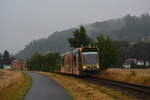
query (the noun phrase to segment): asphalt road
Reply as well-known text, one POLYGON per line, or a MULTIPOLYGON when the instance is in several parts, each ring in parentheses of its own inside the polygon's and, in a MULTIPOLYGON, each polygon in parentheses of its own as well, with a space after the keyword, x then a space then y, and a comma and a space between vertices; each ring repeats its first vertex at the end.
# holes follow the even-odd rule
POLYGON ((72 100, 71 96, 63 89, 65 88, 63 88, 53 80, 46 76, 39 74, 31 72, 28 72, 26 73, 32 76, 32 86, 26 95, 24 99, 25 100, 72 100))

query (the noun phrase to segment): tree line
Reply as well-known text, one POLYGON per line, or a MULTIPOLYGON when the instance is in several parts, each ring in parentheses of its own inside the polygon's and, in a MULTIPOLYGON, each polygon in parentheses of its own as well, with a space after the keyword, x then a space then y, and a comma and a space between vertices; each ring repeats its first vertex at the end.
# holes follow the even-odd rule
MULTIPOLYGON (((95 40, 91 39, 86 33, 86 29, 82 26, 80 26, 80 28, 73 31, 73 36, 67 39, 69 43, 71 48, 73 49, 81 47, 87 47, 90 45, 99 49, 99 62, 103 69, 108 69, 106 68, 121 66, 126 59, 131 58, 135 58, 141 60, 149 61, 150 57, 149 50, 150 52, 150 42, 140 42, 132 44, 131 44, 126 41, 112 40, 110 37, 99 34, 95 40)), ((31 58, 27 60, 28 68, 29 70, 46 71, 55 71, 61 68, 60 67, 59 53, 55 52, 50 52, 52 53, 45 54, 43 55, 38 53, 34 54, 31 58)))
MULTIPOLYGON (((97 37, 97 40, 92 40, 86 33, 86 29, 82 26, 80 26, 80 28, 75 30, 73 33, 73 37, 68 38, 68 42, 69 42, 71 48, 73 49, 81 47, 88 47, 90 45, 98 48, 100 52, 99 55, 100 59, 100 63, 105 69, 115 64, 118 59, 118 52, 116 48, 113 44, 113 42, 109 37, 101 35, 97 37)), ((60 64, 59 53, 55 52, 53 52, 43 55, 38 53, 34 54, 31 58, 27 60, 28 68, 29 70, 44 71, 55 71, 59 69, 60 69, 60 64)))
POLYGON ((92 40, 86 33, 86 29, 82 26, 80 26, 80 28, 75 30, 73 33, 73 37, 69 38, 68 40, 70 44, 70 47, 74 48, 85 47, 89 47, 90 44, 93 47, 95 47, 99 49, 99 60, 100 58, 99 62, 102 67, 102 68, 107 69, 108 67, 112 67, 117 62, 119 57, 118 56, 119 51, 118 50, 114 45, 112 39, 111 39, 107 36, 105 36, 101 34, 95 39, 97 40, 92 40))
MULTIPOLYGON (((102 33, 99 34, 99 36, 97 36, 96 40, 92 40, 86 33, 86 31, 84 27, 82 26, 80 26, 80 28, 75 30, 73 33, 73 37, 69 38, 68 40, 72 48, 78 48, 82 46, 85 47, 90 45, 99 49, 99 62, 102 67, 102 68, 106 69, 112 67, 121 67, 125 60, 130 58, 134 58, 138 60, 147 61, 149 61, 150 63, 150 53, 149 55, 150 49, 150 43, 149 41, 141 40, 135 43, 132 43, 132 44, 126 41, 114 40, 113 40, 108 36, 102 35, 102 33)), ((147 15, 142 15, 145 16, 147 15)))
MULTIPOLYGON (((97 21, 97 22, 86 25, 85 26, 87 33, 92 39, 96 39, 99 34, 101 33, 109 37, 114 40, 121 40, 130 42, 130 43, 139 41, 140 40, 150 40, 150 15, 148 14, 143 14, 140 16, 136 16, 128 15, 121 18, 105 20, 103 21, 97 21)), ((21 60, 25 60, 31 57, 34 53, 38 52, 39 53, 44 53, 48 51, 54 51, 56 50, 62 53, 68 51, 70 48, 67 39, 73 35, 73 33, 72 33, 75 29, 76 28, 72 28, 70 29, 69 29, 61 31, 57 31, 55 32, 47 38, 43 38, 30 42, 27 46, 26 44, 25 48, 16 54, 16 58, 20 59, 21 60), (55 42, 56 40, 60 40, 56 42, 55 42)))
POLYGON ((43 71, 55 71, 59 69, 60 69, 59 57, 59 53, 55 52, 53 52, 46 54, 42 54, 36 53, 29 59, 27 61, 28 66, 28 70, 43 71))

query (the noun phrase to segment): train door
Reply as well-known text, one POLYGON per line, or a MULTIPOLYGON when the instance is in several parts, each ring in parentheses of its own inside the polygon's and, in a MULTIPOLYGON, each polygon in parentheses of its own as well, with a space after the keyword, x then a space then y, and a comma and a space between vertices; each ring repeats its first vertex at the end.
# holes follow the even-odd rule
POLYGON ((75 64, 76 62, 75 67, 75 74, 78 75, 79 73, 79 69, 78 71, 80 64, 80 60, 79 55, 76 55, 76 60, 75 64))
POLYGON ((72 62, 73 60, 72 72, 72 74, 75 74, 76 68, 76 55, 71 56, 73 57, 72 62))

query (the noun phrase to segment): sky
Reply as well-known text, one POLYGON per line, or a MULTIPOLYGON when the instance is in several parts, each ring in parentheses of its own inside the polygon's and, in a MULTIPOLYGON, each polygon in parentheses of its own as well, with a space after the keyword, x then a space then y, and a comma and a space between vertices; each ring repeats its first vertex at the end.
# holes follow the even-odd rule
POLYGON ((6 48, 9 52, 14 54, 23 49, 29 43, 34 39, 45 38, 52 34, 54 32, 63 30, 74 27, 77 27, 82 24, 89 24, 97 21, 101 21, 122 17, 128 14, 139 16, 144 13, 149 13, 150 15, 150 0, 0 0, 0 53, 3 53, 6 48))

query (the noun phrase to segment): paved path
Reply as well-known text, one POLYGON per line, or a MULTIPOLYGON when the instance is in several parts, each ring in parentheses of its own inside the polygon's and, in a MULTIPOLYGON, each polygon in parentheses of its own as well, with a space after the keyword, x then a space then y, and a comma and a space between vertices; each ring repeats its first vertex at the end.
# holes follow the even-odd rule
POLYGON ((32 76, 32 86, 31 88, 25 97, 24 100, 72 100, 71 96, 69 96, 69 94, 61 87, 53 80, 46 76, 39 74, 31 72, 27 72, 28 74, 32 76))

